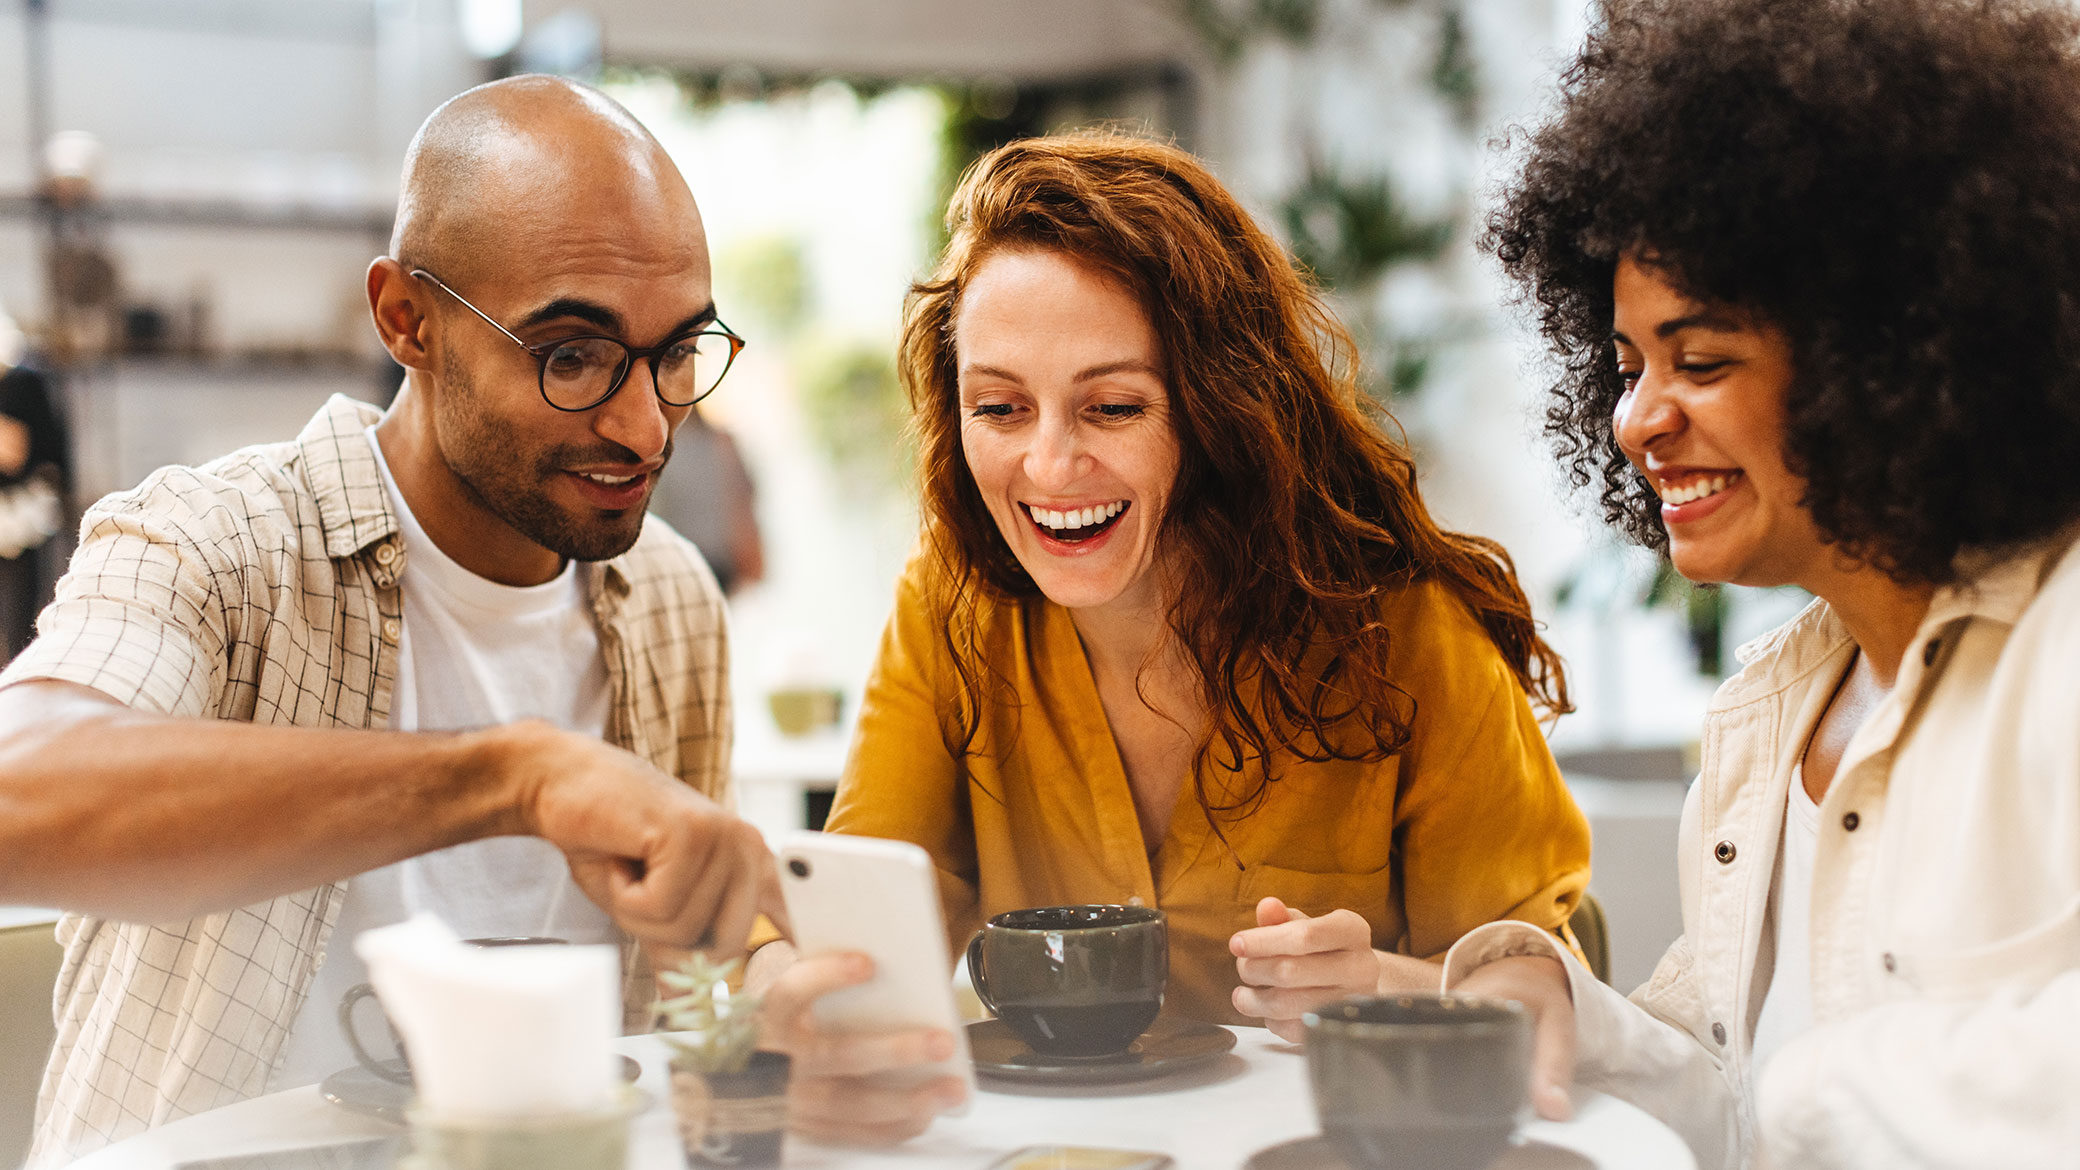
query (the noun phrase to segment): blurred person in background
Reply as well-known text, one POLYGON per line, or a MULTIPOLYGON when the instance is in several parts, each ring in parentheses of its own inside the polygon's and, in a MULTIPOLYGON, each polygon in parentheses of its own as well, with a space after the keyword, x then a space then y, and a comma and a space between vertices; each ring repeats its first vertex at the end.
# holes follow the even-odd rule
POLYGON ((674 437, 674 455, 668 470, 660 475, 649 510, 698 547, 726 596, 762 580, 765 573, 763 542, 757 520, 755 487, 734 436, 710 422, 696 406, 674 437))
MULTIPOLYGON (((1441 530, 1423 506, 1413 461, 1354 379, 1352 340, 1292 261, 1196 159, 1171 146, 1119 135, 1023 140, 986 155, 965 176, 948 214, 953 236, 935 274, 914 288, 904 323, 903 372, 922 446, 925 546, 902 577, 828 828, 918 843, 933 856, 955 950, 992 914, 1035 905, 1133 902, 1166 911, 1171 955, 1165 1013, 1301 1036, 1302 1013, 1347 995, 1437 986, 1436 957, 1472 927, 1510 916, 1561 932, 1588 879, 1589 834, 1550 756, 1532 705, 1567 710, 1560 660, 1539 638, 1509 560, 1493 542, 1441 530)), ((860 975, 849 955, 794 957, 780 941, 753 956, 782 1043, 797 1052, 797 1124, 814 1132, 888 1139, 919 1130, 958 1087, 929 1084, 902 1096, 849 1081, 867 1062, 825 1060, 843 1041, 818 1035, 805 1005, 860 975)))
POLYGON ((1678 861, 1686 932, 1630 999, 1597 981, 1535 927, 1507 924, 1475 930, 1447 958, 1450 988, 1520 999, 1539 1014, 1535 1102, 1548 1115, 1565 1114, 1569 1078, 1641 1105, 1685 1134, 1704 1167, 2073 1167, 2080 1137, 2080 665, 2080 302, 2080 13, 2050 0, 1609 0, 1491 223, 1491 244, 1560 358, 1547 420, 1576 483, 1597 488, 1606 518, 1695 581, 1803 587, 1819 600, 1752 645, 1706 715, 1701 776, 1688 795, 1678 861))
POLYGON ((88 510, 78 552, 32 644, 0 677, 0 900, 63 907, 56 1044, 40 1094, 33 1165, 50 1166, 152 1126, 333 1072, 352 1063, 335 1017, 342 992, 362 978, 351 935, 428 909, 468 936, 526 935, 622 944, 631 1020, 646 1024, 653 990, 642 945, 741 952, 755 913, 776 892, 770 858, 757 831, 727 812, 730 731, 721 594, 693 547, 643 518, 653 483, 694 400, 715 387, 741 343, 717 322, 703 224, 679 171, 640 123, 597 91, 560 80, 522 77, 468 91, 434 112, 409 148, 391 254, 371 263, 365 284, 375 327, 406 379, 389 411, 335 397, 293 441, 246 449, 199 467, 167 467, 88 510))
POLYGON ((63 498, 69 484, 70 454, 68 437, 55 406, 49 379, 27 363, 27 341, 12 319, 0 309, 0 641, 0 658, 11 658, 32 640, 36 612, 42 603, 47 576, 42 550, 63 523, 63 498))

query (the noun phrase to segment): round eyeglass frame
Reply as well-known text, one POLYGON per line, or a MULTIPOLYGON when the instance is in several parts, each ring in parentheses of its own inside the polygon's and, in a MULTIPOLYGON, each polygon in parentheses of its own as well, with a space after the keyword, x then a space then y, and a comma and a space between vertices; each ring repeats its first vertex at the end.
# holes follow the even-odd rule
POLYGON ((408 274, 429 281, 536 359, 538 367, 538 391, 546 404, 563 413, 582 413, 604 404, 619 392, 638 362, 648 362, 652 373, 653 393, 666 407, 688 408, 705 399, 721 384, 747 342, 715 317, 713 327, 680 332, 653 347, 637 348, 619 339, 601 334, 580 334, 534 345, 524 341, 426 269, 413 267, 408 274), (583 406, 564 406, 551 397, 546 385, 547 362, 555 350, 577 341, 604 341, 621 349, 625 355, 619 371, 603 394, 583 406), (691 337, 720 337, 730 346, 722 370, 708 386, 685 402, 675 402, 664 395, 655 362, 669 349, 691 337))

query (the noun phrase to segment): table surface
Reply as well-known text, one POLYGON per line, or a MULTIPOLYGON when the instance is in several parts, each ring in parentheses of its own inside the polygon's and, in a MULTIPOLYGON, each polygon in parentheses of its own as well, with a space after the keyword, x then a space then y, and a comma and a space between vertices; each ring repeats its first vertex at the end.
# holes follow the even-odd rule
MULTIPOLYGON (((798 1170, 865 1170, 897 1167, 981 1170, 1002 1155, 1029 1144, 1078 1144, 1164 1151, 1176 1159, 1179 1170, 1239 1169, 1256 1150, 1314 1132, 1302 1054, 1260 1028, 1237 1028, 1238 1046, 1216 1065, 1135 1085, 1100 1087, 1015 1086, 987 1080, 965 1116, 941 1118, 922 1138, 882 1152, 827 1148, 790 1137, 785 1165, 798 1170)), ((321 1098, 315 1088, 303 1086, 161 1126, 76 1161, 72 1170, 167 1170, 183 1159, 262 1152, 394 1134, 395 1127, 344 1111, 321 1098)), ((1690 1151, 1672 1130, 1626 1102, 1581 1089, 1575 1121, 1531 1123, 1524 1139, 1574 1153, 1550 1161, 1606 1170, 1695 1170, 1690 1151)), ((637 1124, 629 1170, 676 1170, 683 1165, 666 1096, 666 1048, 655 1036, 625 1038, 621 1048, 644 1065, 640 1084, 655 1100, 637 1124)))

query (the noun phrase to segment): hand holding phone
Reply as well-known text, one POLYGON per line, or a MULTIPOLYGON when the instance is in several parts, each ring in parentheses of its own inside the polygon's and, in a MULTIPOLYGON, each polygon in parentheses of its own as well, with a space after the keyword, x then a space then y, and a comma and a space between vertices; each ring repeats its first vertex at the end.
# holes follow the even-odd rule
POLYGON ((794 1056, 793 1127, 813 1137, 851 1143, 892 1144, 922 1131, 937 1113, 962 1106, 973 1092, 973 1071, 955 1004, 933 869, 924 851, 904 842, 797 832, 779 840, 776 854, 798 959, 765 990, 768 1039, 794 1056))

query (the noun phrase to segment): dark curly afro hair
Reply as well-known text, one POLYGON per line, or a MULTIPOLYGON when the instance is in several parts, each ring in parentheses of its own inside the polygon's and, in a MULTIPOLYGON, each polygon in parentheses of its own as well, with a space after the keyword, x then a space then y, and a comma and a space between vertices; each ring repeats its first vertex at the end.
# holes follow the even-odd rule
POLYGON ((1614 443, 1611 417, 1622 390, 1610 339, 1614 271, 1620 256, 1637 255, 1693 299, 1744 310, 1786 332, 1795 372, 1786 415, 1786 464, 1808 484, 1803 503, 1828 541, 1902 582, 1949 583, 1961 548, 1998 546, 2048 534, 2080 513, 2080 58, 2080 14, 2049 0, 1606 0, 1589 43, 1564 76, 1553 117, 1518 138, 1523 164, 1488 222, 1487 240, 1561 359, 1545 423, 1576 486, 1597 488, 1606 518, 1651 548, 1667 546, 1656 497, 1614 443))

